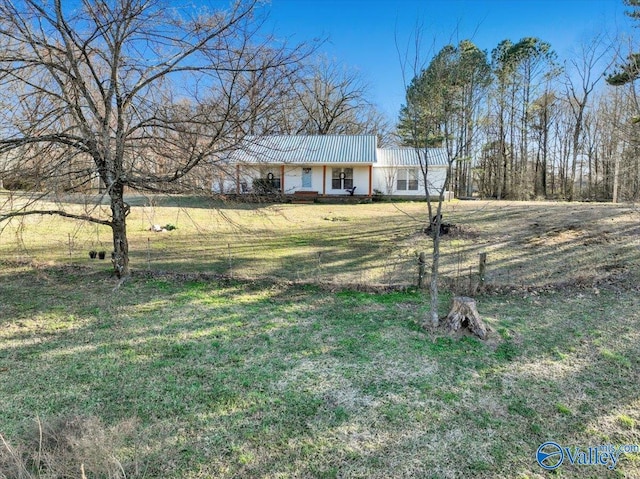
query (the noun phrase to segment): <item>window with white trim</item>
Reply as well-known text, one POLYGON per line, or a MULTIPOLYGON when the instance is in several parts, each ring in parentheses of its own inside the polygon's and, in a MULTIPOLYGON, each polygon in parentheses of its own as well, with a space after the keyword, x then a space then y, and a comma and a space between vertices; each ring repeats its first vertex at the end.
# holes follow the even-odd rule
POLYGON ((398 169, 397 176, 397 182, 396 189, 399 191, 405 191, 409 190, 418 191, 418 168, 402 168, 398 169))
POLYGON ((341 189, 353 188, 353 168, 332 168, 332 189, 336 190, 341 189))

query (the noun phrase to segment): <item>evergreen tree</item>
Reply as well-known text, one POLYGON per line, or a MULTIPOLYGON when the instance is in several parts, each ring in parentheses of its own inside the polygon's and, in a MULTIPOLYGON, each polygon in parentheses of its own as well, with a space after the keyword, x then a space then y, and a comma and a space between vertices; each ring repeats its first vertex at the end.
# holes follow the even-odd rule
MULTIPOLYGON (((610 85, 619 86, 635 81, 640 75, 640 53, 632 53, 628 56, 626 64, 622 65, 612 75, 608 76, 606 80, 610 85)), ((635 20, 640 20, 640 0, 623 0, 625 5, 631 8, 631 10, 625 11, 626 15, 635 20)))

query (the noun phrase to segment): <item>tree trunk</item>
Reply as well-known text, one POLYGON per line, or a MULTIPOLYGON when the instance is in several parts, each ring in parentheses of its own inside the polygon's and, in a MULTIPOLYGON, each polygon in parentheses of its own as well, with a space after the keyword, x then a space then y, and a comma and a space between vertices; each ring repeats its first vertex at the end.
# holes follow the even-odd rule
MULTIPOLYGON (((438 308, 438 281, 439 259, 440 252, 439 251, 439 239, 440 233, 439 226, 433 231, 434 239, 434 247, 432 257, 432 263, 430 283, 430 310, 431 325, 434 327, 438 327, 439 323, 438 308)), ((439 219, 436 223, 440 223, 439 219)))
POLYGON ((452 306, 443 326, 450 332, 456 332, 466 327, 476 336, 483 340, 487 339, 487 328, 481 319, 477 310, 475 300, 468 297, 454 297, 452 306))
POLYGON ((129 206, 124 201, 123 195, 124 189, 123 185, 119 184, 112 187, 110 194, 111 202, 112 220, 111 224, 112 230, 114 250, 112 260, 115 272, 118 278, 125 278, 130 275, 129 262, 128 242, 126 230, 126 218, 129 212, 129 206))
POLYGON ((619 203, 619 177, 620 161, 620 157, 619 152, 615 154, 614 165, 613 182, 612 203, 619 203))
MULTIPOLYGON (((441 191, 436 214, 431 220, 431 233, 433 245, 431 270, 430 281, 430 319, 431 327, 439 327, 438 305, 439 299, 438 287, 440 246, 440 238, 441 234, 440 229, 442 222, 441 209, 443 198, 443 191, 441 191)), ((445 184, 449 182, 445 181, 445 184)), ((431 208, 429 208, 431 214, 431 208)))

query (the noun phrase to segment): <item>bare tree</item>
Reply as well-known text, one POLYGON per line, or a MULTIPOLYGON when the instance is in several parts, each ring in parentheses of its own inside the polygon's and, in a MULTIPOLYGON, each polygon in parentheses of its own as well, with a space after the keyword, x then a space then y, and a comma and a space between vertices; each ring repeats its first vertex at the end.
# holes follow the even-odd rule
POLYGON ((612 44, 605 42, 605 34, 598 34, 587 43, 582 43, 578 54, 572 56, 565 66, 565 89, 567 101, 573 116, 574 123, 572 133, 572 157, 571 172, 567 189, 567 199, 572 200, 575 195, 576 172, 578 160, 581 148, 586 111, 591 93, 603 77, 603 74, 612 63, 602 65, 602 60, 610 55, 612 44))
POLYGON ((304 70, 293 87, 297 110, 293 113, 298 121, 292 122, 297 129, 288 133, 299 134, 377 134, 383 137, 388 135, 389 127, 386 119, 368 99, 369 87, 359 72, 332 62, 325 58, 321 58, 304 70))
POLYGON ((11 106, 1 112, 0 156, 20 151, 18 167, 23 173, 41 168, 35 175, 44 189, 73 191, 98 180, 110 202, 109 218, 58 210, 21 209, 0 215, 0 220, 28 214, 56 214, 107 225, 112 229, 114 270, 121 279, 130 275, 126 219, 130 209, 124 197, 126 189, 157 191, 179 182, 201 162, 216 157, 242 140, 243 128, 271 91, 260 84, 266 73, 296 63, 311 51, 305 45, 290 49, 283 45, 276 47, 272 39, 259 34, 258 0, 236 1, 226 10, 212 11, 190 7, 175 8, 161 0, 83 0, 76 2, 25 0, 18 1, 0 0, 0 43, 4 45, 0 58, 0 93, 11 106), (67 179, 63 186, 56 180, 62 175, 67 179))
POLYGON ((427 229, 432 239, 432 246, 430 284, 431 307, 430 312, 430 325, 439 326, 438 306, 439 300, 438 293, 442 208, 446 192, 450 189, 454 164, 471 153, 471 143, 474 137, 474 125, 478 124, 479 104, 483 99, 483 90, 489 85, 489 69, 485 52, 480 51, 472 42, 465 40, 457 46, 447 45, 434 55, 426 68, 420 69, 414 64, 414 77, 408 85, 406 91, 406 103, 400 111, 399 133, 405 144, 414 148, 422 172, 428 215, 427 229), (446 153, 447 169, 445 180, 441 185, 434 185, 431 181, 430 170, 434 163, 432 147, 443 147, 446 153))

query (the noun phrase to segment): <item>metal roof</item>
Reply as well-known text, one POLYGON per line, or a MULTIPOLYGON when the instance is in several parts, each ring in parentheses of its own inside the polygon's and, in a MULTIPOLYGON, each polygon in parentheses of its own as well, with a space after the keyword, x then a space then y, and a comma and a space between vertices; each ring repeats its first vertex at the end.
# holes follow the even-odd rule
MULTIPOLYGON (((377 137, 373 135, 272 135, 274 136, 250 137, 246 138, 240 148, 233 151, 227 159, 232 162, 256 164, 369 164, 377 166, 420 166, 418 151, 424 159, 426 151, 408 147, 386 148, 377 148, 377 137)), ((446 150, 442 148, 433 148, 428 150, 427 160, 429 165, 438 166, 448 166, 446 150)))
POLYGON ((407 147, 399 147, 397 148, 386 148, 377 150, 377 161, 376 166, 420 166, 420 158, 427 159, 426 164, 434 166, 447 166, 448 162, 447 151, 443 148, 430 148, 426 150, 407 147))
POLYGON ((372 164, 376 162, 376 155, 377 137, 373 135, 276 135, 274 136, 255 137, 246 139, 243 146, 230 155, 230 160, 242 163, 262 163, 329 164, 333 163, 372 164))

